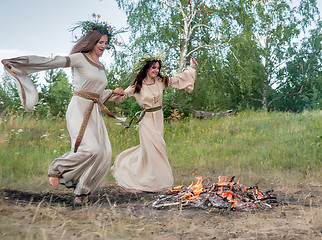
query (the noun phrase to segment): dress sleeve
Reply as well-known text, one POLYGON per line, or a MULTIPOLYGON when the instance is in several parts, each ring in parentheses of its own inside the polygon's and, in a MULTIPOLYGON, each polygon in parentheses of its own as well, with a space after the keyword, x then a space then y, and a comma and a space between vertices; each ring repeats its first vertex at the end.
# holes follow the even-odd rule
POLYGON ((66 57, 58 56, 51 58, 36 56, 25 56, 12 59, 17 61, 13 63, 11 68, 5 67, 5 72, 6 72, 15 79, 18 92, 22 103, 26 111, 30 112, 37 103, 38 101, 38 93, 35 85, 31 79, 29 78, 28 74, 38 72, 44 70, 66 67, 69 67, 71 64, 70 57, 66 57))
POLYGON ((195 78, 196 74, 196 70, 193 68, 189 66, 183 72, 179 74, 177 73, 173 73, 173 77, 171 78, 170 79, 170 86, 171 86, 178 89, 183 89, 188 92, 191 93, 194 87, 195 78))
POLYGON ((110 97, 112 94, 112 90, 110 89, 105 89, 101 95, 101 97, 100 101, 103 103, 104 103, 106 102, 109 97, 110 99, 110 97))
POLYGON ((124 90, 125 94, 126 95, 121 96, 117 94, 111 94, 111 96, 106 100, 112 102, 116 102, 120 103, 124 101, 125 99, 134 95, 134 93, 135 87, 131 85, 129 86, 124 90))

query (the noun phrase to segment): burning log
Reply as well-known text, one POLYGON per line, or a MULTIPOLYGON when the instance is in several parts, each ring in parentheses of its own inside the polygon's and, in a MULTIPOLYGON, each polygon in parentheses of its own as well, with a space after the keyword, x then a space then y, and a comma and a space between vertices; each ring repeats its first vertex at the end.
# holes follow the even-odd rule
POLYGON ((263 208, 272 208, 271 203, 276 203, 276 197, 272 195, 272 190, 264 193, 260 191, 257 185, 250 187, 244 187, 238 181, 234 183, 235 175, 229 180, 226 178, 219 176, 217 183, 209 184, 203 186, 203 181, 202 177, 196 177, 197 181, 196 184, 191 183, 191 185, 185 188, 181 185, 174 187, 165 195, 160 195, 157 200, 153 202, 152 207, 157 208, 162 208, 180 205, 184 207, 192 207, 205 209, 214 208, 232 210, 239 210, 248 211, 263 208))

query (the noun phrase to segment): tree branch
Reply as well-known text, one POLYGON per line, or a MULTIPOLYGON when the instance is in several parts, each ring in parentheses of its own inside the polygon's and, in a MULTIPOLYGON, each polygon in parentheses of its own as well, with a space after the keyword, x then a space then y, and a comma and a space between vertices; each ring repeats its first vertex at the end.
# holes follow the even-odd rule
POLYGON ((261 99, 257 99, 250 97, 248 97, 246 98, 254 101, 257 101, 262 103, 263 101, 261 99))
POLYGON ((214 47, 212 48, 220 46, 223 44, 214 45, 204 44, 206 45, 199 46, 188 53, 187 54, 186 56, 188 57, 190 55, 194 52, 200 49, 200 48, 209 47, 214 47))
POLYGON ((207 25, 203 24, 197 24, 193 26, 192 29, 193 30, 198 27, 204 27, 209 29, 215 32, 217 31, 213 28, 207 25))
POLYGON ((172 0, 169 0, 161 2, 163 3, 170 8, 174 9, 175 10, 180 10, 179 7, 175 7, 176 5, 172 0), (170 2, 172 5, 167 4, 167 2, 170 2))
POLYGON ((269 105, 271 104, 275 101, 281 98, 289 96, 302 94, 303 86, 303 84, 298 92, 297 92, 286 94, 285 94, 281 96, 279 96, 273 99, 269 102, 267 106, 271 106, 269 105))
POLYGON ((231 44, 230 47, 231 47, 230 50, 233 55, 233 56, 236 60, 244 72, 245 70, 246 74, 247 72, 242 66, 239 60, 236 56, 232 50, 231 44))

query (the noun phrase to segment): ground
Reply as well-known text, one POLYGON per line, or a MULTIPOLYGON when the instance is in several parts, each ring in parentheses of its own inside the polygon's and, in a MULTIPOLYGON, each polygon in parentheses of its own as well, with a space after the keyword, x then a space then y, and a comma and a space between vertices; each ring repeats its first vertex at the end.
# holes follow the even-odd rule
POLYGON ((322 186, 315 185, 291 187, 281 186, 274 190, 277 201, 270 209, 247 212, 241 211, 228 211, 224 209, 201 209, 181 207, 175 207, 159 209, 153 209, 152 204, 160 194, 152 193, 130 193, 114 186, 102 187, 91 197, 89 203, 81 207, 74 208, 71 204, 72 195, 68 193, 36 192, 27 192, 10 189, 0 189, 0 239, 71 239, 189 239, 318 239, 322 239, 322 186))

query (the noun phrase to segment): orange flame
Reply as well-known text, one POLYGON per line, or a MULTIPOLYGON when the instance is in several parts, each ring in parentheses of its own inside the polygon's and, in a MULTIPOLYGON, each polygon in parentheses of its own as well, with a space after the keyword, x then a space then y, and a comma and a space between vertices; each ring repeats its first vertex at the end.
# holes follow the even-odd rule
MULTIPOLYGON (((259 191, 257 187, 253 187, 249 188, 242 186, 239 181, 234 182, 234 177, 230 179, 226 177, 218 176, 218 182, 212 185, 211 189, 207 188, 206 190, 203 185, 203 180, 202 176, 196 176, 197 181, 194 185, 193 181, 187 189, 192 190, 177 199, 184 199, 191 200, 197 198, 201 193, 206 192, 211 192, 218 187, 216 194, 231 203, 231 208, 234 209, 240 204, 244 203, 246 206, 250 206, 250 202, 245 203, 245 200, 242 201, 239 195, 235 193, 236 189, 239 191, 250 193, 251 195, 255 195, 257 199, 262 199, 266 197, 259 191)), ((183 192, 184 194, 184 189, 182 189, 183 185, 179 185, 174 187, 171 191, 172 193, 176 193, 183 192)))

